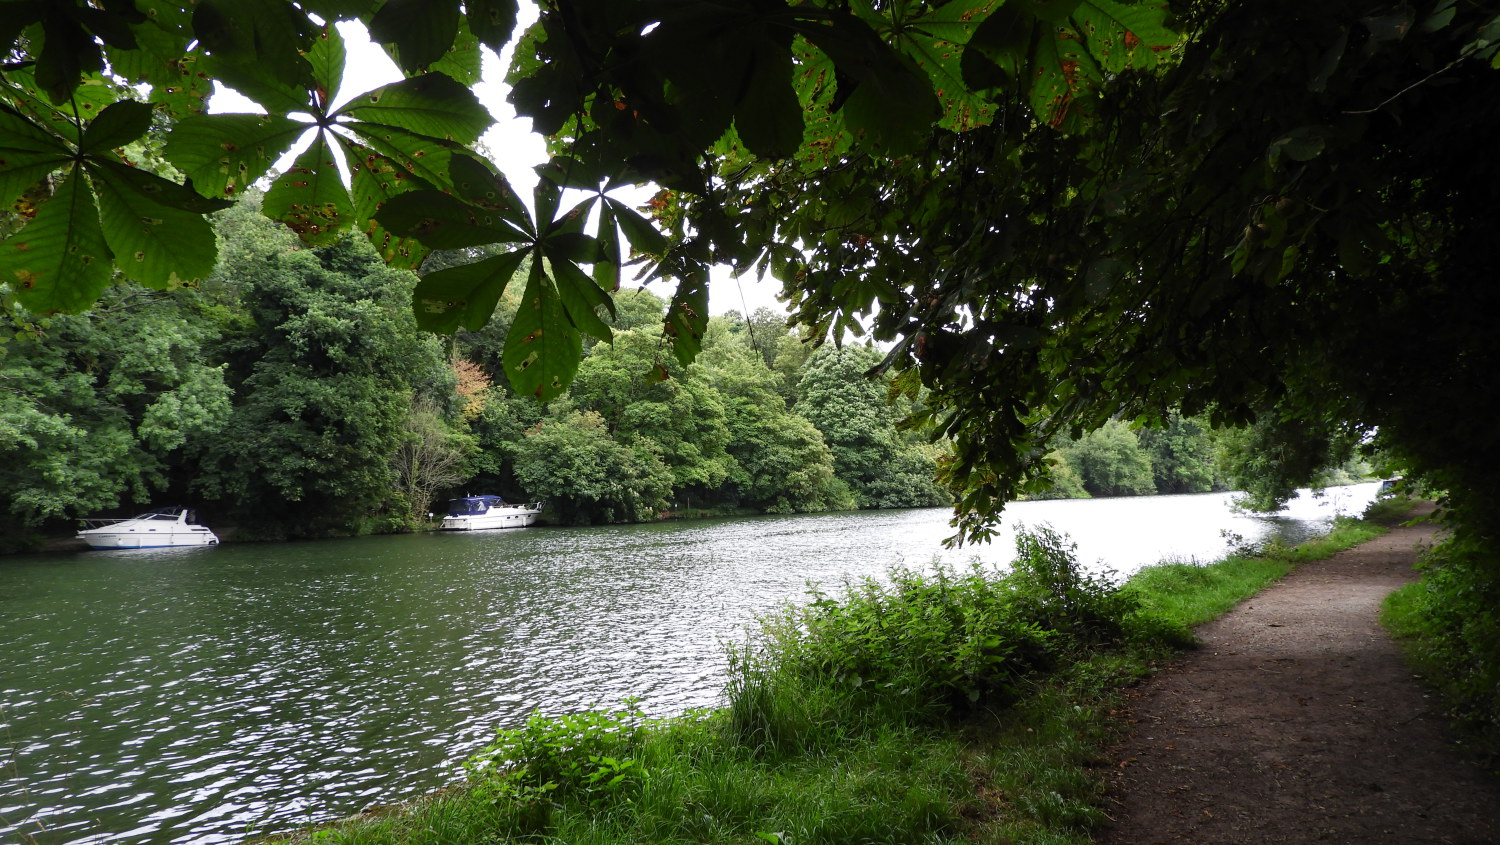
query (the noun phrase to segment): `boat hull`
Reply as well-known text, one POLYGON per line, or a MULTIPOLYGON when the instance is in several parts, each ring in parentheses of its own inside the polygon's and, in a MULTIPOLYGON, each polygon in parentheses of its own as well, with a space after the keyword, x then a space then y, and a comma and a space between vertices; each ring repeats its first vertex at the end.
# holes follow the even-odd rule
POLYGON ((137 549, 218 545, 218 538, 205 528, 202 532, 166 534, 128 531, 122 532, 101 532, 97 530, 81 532, 77 536, 94 549, 137 549))
POLYGON ((492 508, 488 514, 450 515, 443 519, 441 530, 448 531, 462 531, 491 530, 528 527, 536 521, 539 509, 504 507, 506 508, 492 508))

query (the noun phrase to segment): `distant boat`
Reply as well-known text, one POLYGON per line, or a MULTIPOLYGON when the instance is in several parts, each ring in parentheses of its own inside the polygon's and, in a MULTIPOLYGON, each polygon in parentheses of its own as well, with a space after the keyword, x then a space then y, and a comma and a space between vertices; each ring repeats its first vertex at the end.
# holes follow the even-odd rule
POLYGON ((529 504, 508 504, 498 495, 480 495, 449 500, 447 512, 441 524, 441 530, 458 531, 515 528, 527 527, 534 523, 542 507, 540 502, 529 504))
POLYGON ((78 532, 77 537, 95 549, 126 549, 218 545, 219 539, 208 527, 196 524, 196 511, 183 507, 164 507, 127 519, 84 519, 86 529, 78 532))

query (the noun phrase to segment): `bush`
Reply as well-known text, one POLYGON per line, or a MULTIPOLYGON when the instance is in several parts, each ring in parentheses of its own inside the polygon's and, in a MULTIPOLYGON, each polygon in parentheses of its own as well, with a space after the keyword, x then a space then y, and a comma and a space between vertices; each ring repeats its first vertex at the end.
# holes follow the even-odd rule
POLYGON ((1462 533, 1427 552, 1419 566, 1423 573, 1421 581, 1404 588, 1387 601, 1385 619, 1401 638, 1413 661, 1443 693, 1456 726, 1467 735, 1477 755, 1493 768, 1500 765, 1500 635, 1500 583, 1494 576, 1497 564, 1487 543, 1462 533))
POLYGON ((546 823, 549 807, 557 801, 571 799, 589 803, 616 798, 637 787, 645 774, 639 762, 629 756, 642 739, 644 715, 636 711, 613 713, 589 711, 550 718, 534 712, 522 728, 500 730, 496 741, 463 763, 476 796, 514 810, 517 827, 534 829, 546 823))
POLYGON ((978 564, 963 572, 938 563, 926 574, 902 567, 889 571, 887 583, 869 579, 846 586, 840 598, 814 589, 811 602, 765 621, 759 637, 733 657, 729 712, 731 729, 745 745, 764 750, 803 750, 840 729, 857 730, 861 712, 879 713, 884 718, 929 722, 982 707, 1002 706, 1015 699, 1024 681, 1094 646, 1120 643, 1130 634, 1155 636, 1132 595, 1121 592, 1107 576, 1088 573, 1076 562, 1076 547, 1045 527, 1018 535, 1016 561, 1009 572, 987 572, 978 564))

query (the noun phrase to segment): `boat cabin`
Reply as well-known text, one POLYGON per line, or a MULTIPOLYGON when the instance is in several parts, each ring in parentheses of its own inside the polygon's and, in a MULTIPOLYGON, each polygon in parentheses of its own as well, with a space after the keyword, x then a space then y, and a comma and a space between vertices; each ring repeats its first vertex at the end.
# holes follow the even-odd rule
POLYGON ((493 507, 505 506, 506 504, 502 497, 495 495, 482 495, 449 500, 447 515, 452 516, 458 516, 481 515, 486 513, 493 507))

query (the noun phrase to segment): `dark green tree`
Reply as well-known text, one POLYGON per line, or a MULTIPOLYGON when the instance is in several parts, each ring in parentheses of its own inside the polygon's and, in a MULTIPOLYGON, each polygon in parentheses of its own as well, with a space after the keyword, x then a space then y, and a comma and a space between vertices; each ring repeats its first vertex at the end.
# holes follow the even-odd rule
POLYGON ((726 450, 730 436, 726 423, 723 396, 707 381, 701 368, 661 360, 662 343, 655 333, 629 330, 616 333, 613 344, 596 346, 583 362, 568 394, 575 408, 599 413, 616 439, 625 444, 649 443, 649 449, 659 455, 671 471, 675 494, 686 504, 711 496, 729 476, 735 462, 726 450), (653 367, 667 371, 668 378, 652 379, 653 367))
POLYGON ((1063 459, 1076 474, 1085 490, 1092 496, 1113 496, 1148 495, 1156 492, 1149 455, 1143 450, 1135 432, 1123 421, 1111 420, 1102 427, 1084 434, 1059 450, 1063 459))
POLYGON ((736 462, 728 478, 738 504, 774 513, 853 508, 856 504, 846 485, 836 479, 832 454, 818 429, 800 414, 789 411, 779 390, 782 379, 763 363, 764 359, 752 346, 748 333, 731 331, 737 320, 712 320, 700 361, 706 377, 723 397, 729 436, 727 451, 736 462))
POLYGON ((454 383, 434 337, 418 333, 405 305, 415 279, 408 273, 383 266, 370 248, 348 239, 320 249, 282 251, 272 236, 263 243, 269 250, 246 249, 216 272, 235 279, 248 320, 242 335, 225 338, 234 362, 235 407, 219 436, 202 445, 198 488, 207 497, 233 503, 234 515, 250 536, 311 536, 404 528, 415 504, 401 499, 392 460, 402 444, 413 395, 449 398, 454 383))
POLYGON ((833 454, 836 475, 851 488, 860 507, 882 508, 931 506, 949 503, 947 497, 936 484, 936 451, 926 444, 896 431, 896 423, 901 414, 889 401, 887 388, 878 380, 867 379, 866 372, 880 362, 882 353, 869 346, 846 346, 838 349, 827 347, 812 356, 800 382, 796 411, 809 420, 822 434, 833 454))
POLYGON ((1140 445, 1149 455, 1156 493, 1163 494, 1205 493, 1213 490, 1215 477, 1213 440, 1206 425, 1201 420, 1184 417, 1175 413, 1170 415, 1163 426, 1142 428, 1137 433, 1140 445))

